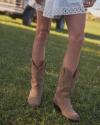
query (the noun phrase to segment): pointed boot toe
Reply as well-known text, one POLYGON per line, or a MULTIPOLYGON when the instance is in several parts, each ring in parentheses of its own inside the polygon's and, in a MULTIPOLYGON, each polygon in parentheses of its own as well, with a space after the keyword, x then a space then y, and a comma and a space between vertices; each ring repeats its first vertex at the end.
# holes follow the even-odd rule
POLYGON ((80 115, 79 117, 78 113, 74 112, 75 113, 62 113, 63 117, 64 116, 69 120, 73 122, 79 122, 80 120, 80 115))

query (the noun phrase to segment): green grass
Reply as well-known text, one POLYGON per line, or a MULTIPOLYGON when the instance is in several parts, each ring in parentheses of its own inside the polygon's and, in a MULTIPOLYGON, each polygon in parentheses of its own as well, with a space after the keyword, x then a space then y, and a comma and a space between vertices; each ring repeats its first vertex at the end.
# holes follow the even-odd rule
POLYGON ((65 50, 68 42, 65 31, 62 33, 56 33, 54 30, 54 24, 52 24, 52 29, 50 35, 46 52, 46 59, 47 65, 45 78, 44 91, 43 99, 42 103, 40 107, 34 110, 28 106, 27 101, 28 94, 30 89, 31 70, 31 53, 33 41, 35 33, 35 28, 36 24, 33 24, 32 27, 26 27, 21 24, 21 20, 13 20, 9 17, 4 16, 0 15, 0 125, 100 125, 100 22, 87 22, 85 33, 86 33, 85 43, 82 49, 82 53, 79 68, 80 72, 79 77, 76 83, 77 85, 74 93, 72 97, 72 101, 76 110, 80 113, 81 119, 80 123, 71 123, 55 110, 52 101, 53 96, 55 91, 56 83, 58 77, 59 69, 61 65, 65 50))

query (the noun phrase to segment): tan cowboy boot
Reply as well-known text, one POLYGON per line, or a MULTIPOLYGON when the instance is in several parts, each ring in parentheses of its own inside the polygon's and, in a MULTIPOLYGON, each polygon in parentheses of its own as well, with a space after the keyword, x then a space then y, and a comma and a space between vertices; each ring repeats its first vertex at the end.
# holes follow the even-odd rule
POLYGON ((45 63, 43 60, 38 67, 34 62, 33 60, 32 63, 32 73, 31 88, 30 93, 28 98, 28 102, 30 106, 35 107, 39 106, 41 102, 41 99, 43 91, 43 83, 45 71, 45 63))
POLYGON ((74 75, 73 76, 70 70, 69 72, 69 70, 65 68, 61 68, 61 70, 59 78, 57 87, 55 95, 53 101, 56 107, 59 108, 63 116, 64 116, 70 120, 73 121, 79 121, 80 119, 80 115, 79 117, 78 113, 75 112, 72 106, 70 97, 73 89, 74 87, 74 82, 76 74, 76 71, 74 75))

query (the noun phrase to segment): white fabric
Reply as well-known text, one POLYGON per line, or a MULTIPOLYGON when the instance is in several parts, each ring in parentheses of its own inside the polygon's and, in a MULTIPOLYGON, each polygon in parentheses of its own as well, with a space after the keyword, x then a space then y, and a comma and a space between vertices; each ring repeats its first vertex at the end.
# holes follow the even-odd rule
POLYGON ((28 4, 29 6, 34 7, 35 3, 35 0, 28 0, 28 4))
POLYGON ((43 15, 49 18, 52 18, 56 16, 65 15, 70 15, 74 14, 85 13, 85 9, 83 3, 84 0, 46 0, 45 7, 44 6, 44 11, 43 15))
POLYGON ((28 3, 28 5, 36 9, 36 10, 43 11, 44 9, 45 4, 45 0, 43 0, 42 4, 41 5, 36 3, 36 1, 34 0, 29 0, 28 3))

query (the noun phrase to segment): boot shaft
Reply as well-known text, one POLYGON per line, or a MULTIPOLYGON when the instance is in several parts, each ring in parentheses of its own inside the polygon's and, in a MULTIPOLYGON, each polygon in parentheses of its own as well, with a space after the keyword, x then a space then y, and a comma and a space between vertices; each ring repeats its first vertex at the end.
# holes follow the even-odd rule
POLYGON ((38 86, 38 85, 42 86, 44 79, 45 69, 46 65, 44 61, 43 61, 37 66, 32 59, 32 70, 31 68, 32 72, 32 77, 31 82, 32 86, 36 86, 34 85, 38 86))
POLYGON ((74 74, 74 76, 71 71, 66 68, 62 67, 60 71, 58 82, 56 92, 59 93, 63 93, 61 94, 68 97, 69 96, 70 96, 75 86, 75 80, 77 72, 77 70, 74 74))

